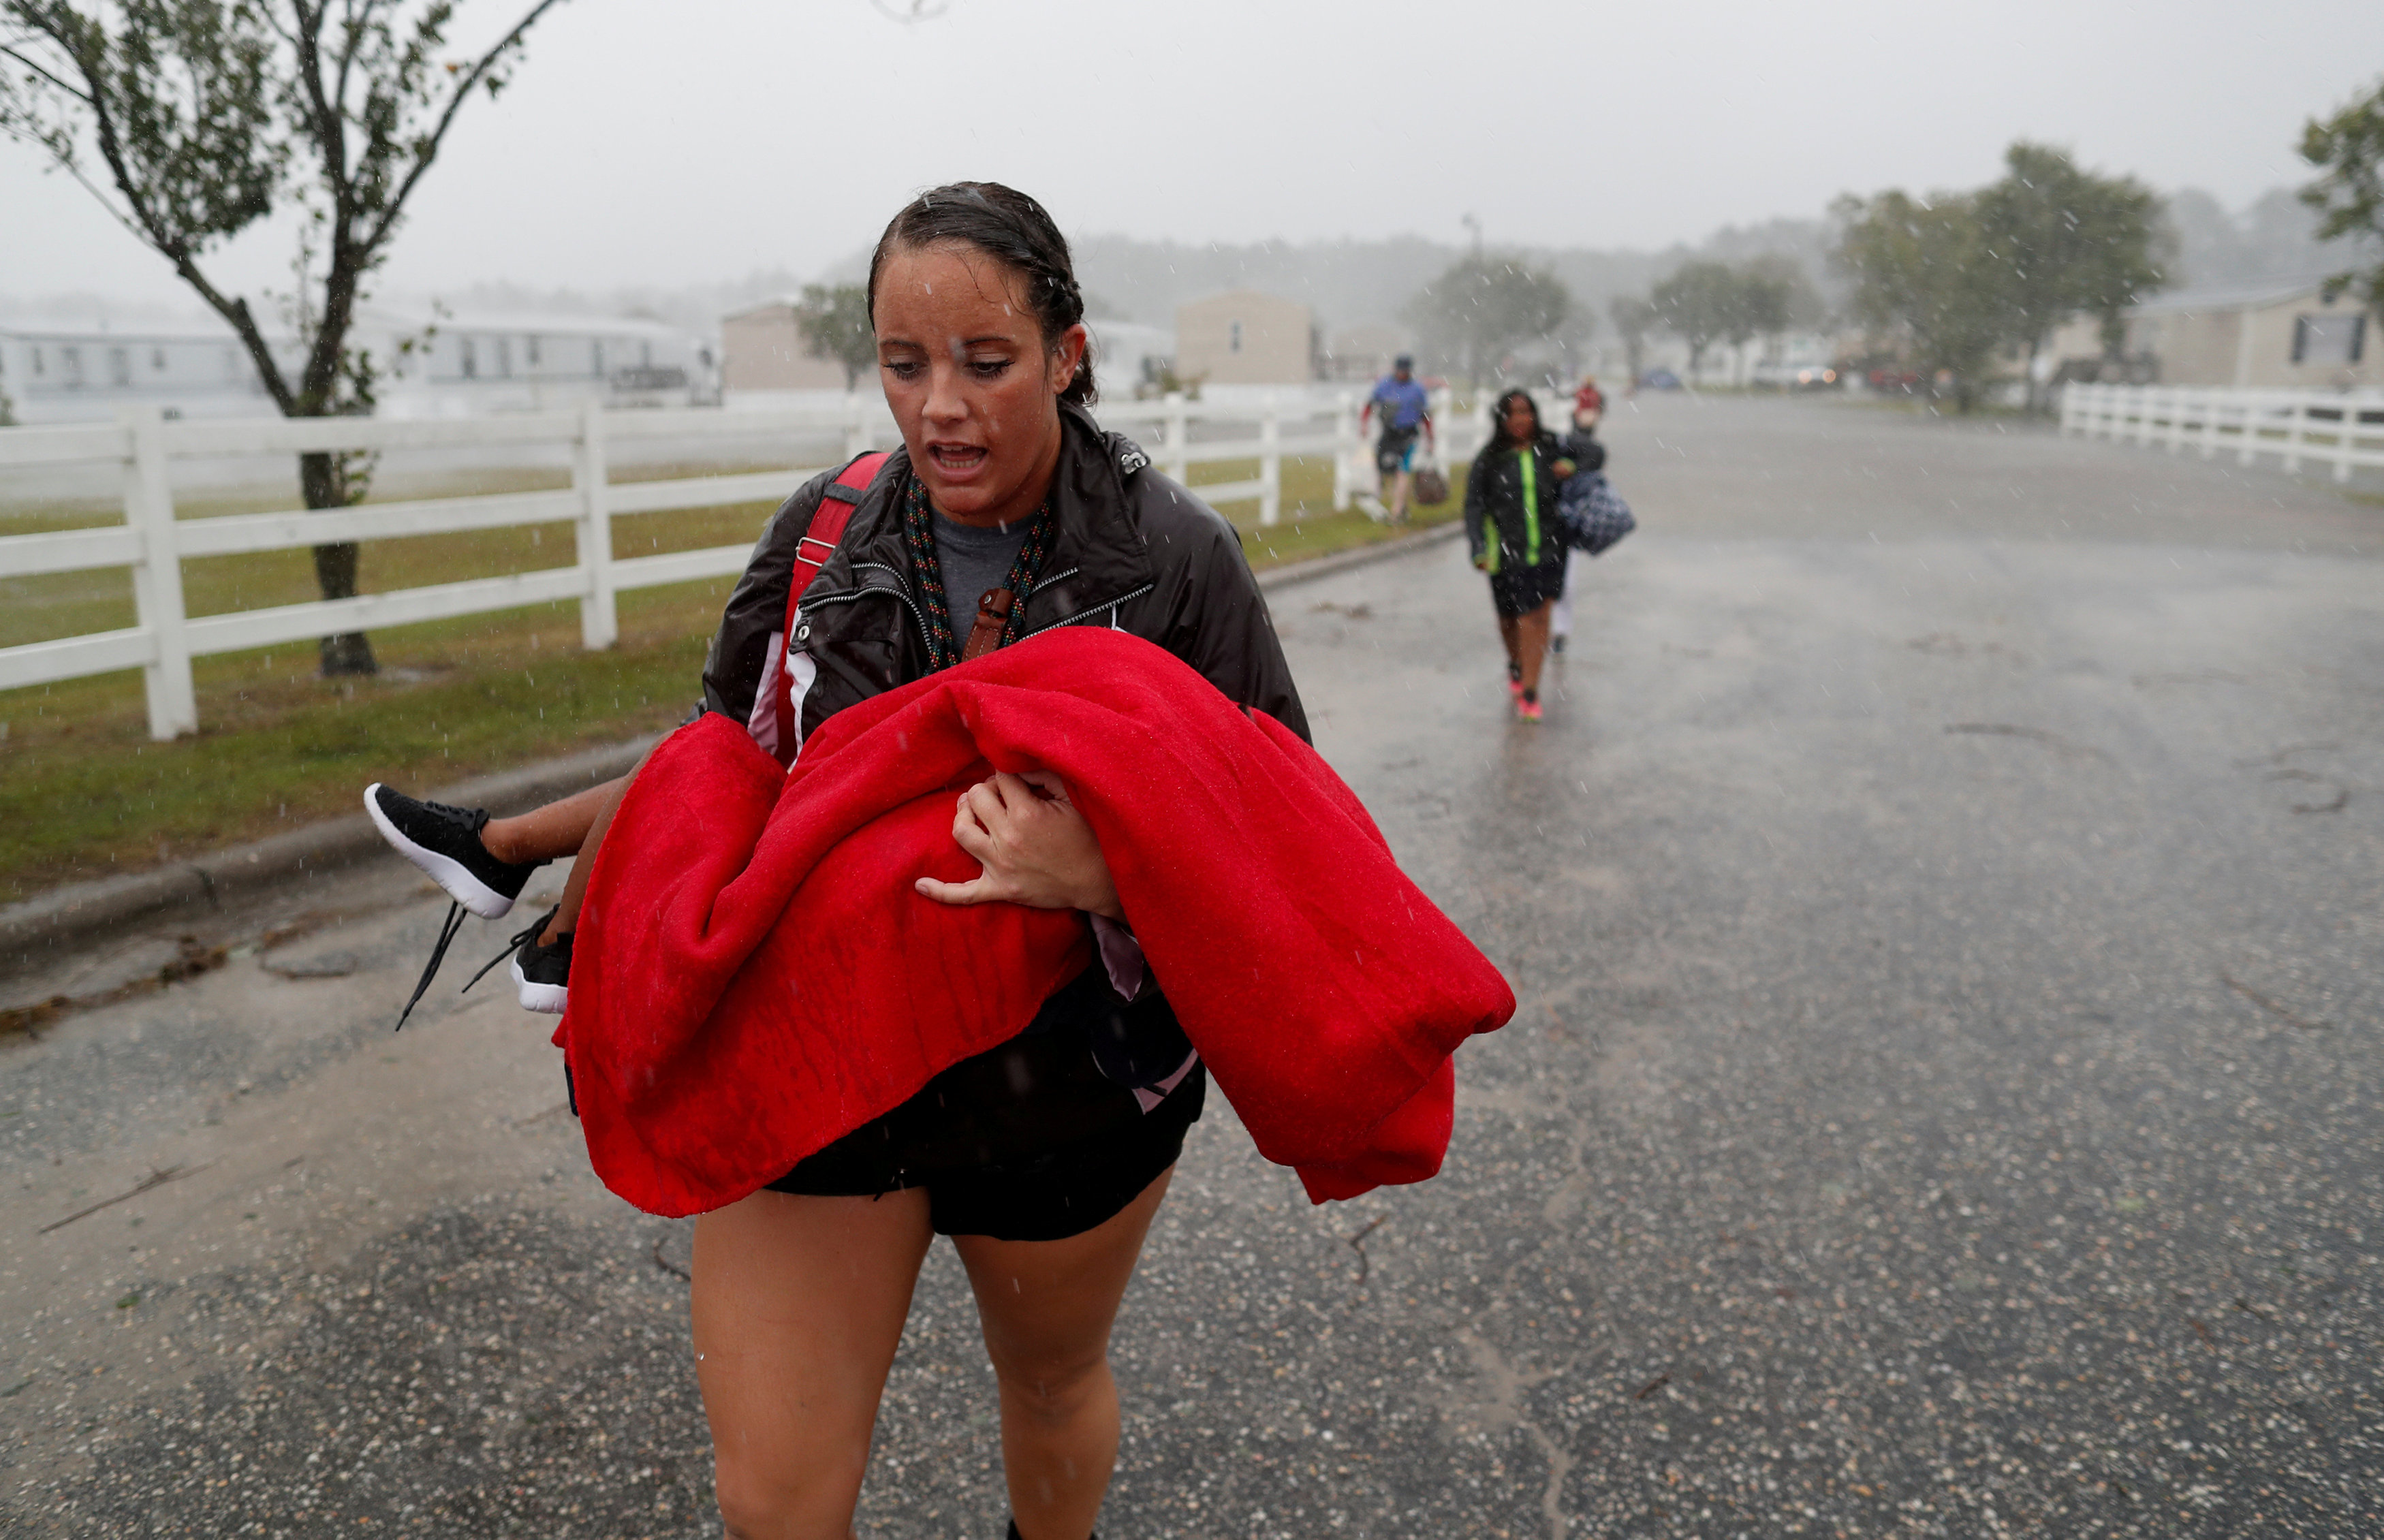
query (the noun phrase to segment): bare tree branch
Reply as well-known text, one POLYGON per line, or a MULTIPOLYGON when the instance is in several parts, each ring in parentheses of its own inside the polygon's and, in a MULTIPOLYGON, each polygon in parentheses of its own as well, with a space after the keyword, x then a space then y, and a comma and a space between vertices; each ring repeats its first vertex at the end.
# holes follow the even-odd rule
POLYGON ((414 165, 391 198, 384 214, 364 243, 369 249, 377 248, 393 226, 407 198, 436 155, 445 135, 467 96, 490 73, 505 53, 518 46, 529 28, 560 0, 540 0, 515 26, 472 67, 456 89, 431 131, 423 142, 414 165))
POLYGON ((0 43, 0 56, 14 60, 40 76, 45 82, 88 106, 93 105, 90 95, 56 75, 36 59, 6 43, 0 43))

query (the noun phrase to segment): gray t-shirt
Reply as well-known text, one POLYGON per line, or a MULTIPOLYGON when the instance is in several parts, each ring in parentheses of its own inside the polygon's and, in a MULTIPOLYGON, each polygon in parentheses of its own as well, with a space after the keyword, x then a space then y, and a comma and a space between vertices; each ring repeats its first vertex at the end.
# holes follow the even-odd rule
POLYGON ((963 644, 975 622, 979 598, 989 590, 1003 587, 1030 530, 1031 521, 1023 519, 1007 527, 978 528, 958 523, 938 512, 931 513, 937 558, 955 639, 963 644))

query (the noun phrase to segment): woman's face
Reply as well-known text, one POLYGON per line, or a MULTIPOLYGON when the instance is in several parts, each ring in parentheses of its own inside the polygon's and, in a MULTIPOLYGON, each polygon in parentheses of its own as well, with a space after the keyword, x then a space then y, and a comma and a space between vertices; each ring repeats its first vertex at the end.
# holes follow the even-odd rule
POLYGON ((1055 399, 1072 379, 1087 341, 1080 324, 1047 347, 1033 312, 1024 302, 1023 276, 976 248, 958 242, 894 251, 881 267, 873 310, 883 390, 917 473, 937 510, 960 523, 991 527, 1031 516, 1042 500, 1058 460, 1062 434, 1055 399))
POLYGON ((1536 414, 1529 402, 1519 398, 1509 403, 1502 421, 1505 434, 1509 441, 1520 444, 1530 441, 1536 433, 1536 414))

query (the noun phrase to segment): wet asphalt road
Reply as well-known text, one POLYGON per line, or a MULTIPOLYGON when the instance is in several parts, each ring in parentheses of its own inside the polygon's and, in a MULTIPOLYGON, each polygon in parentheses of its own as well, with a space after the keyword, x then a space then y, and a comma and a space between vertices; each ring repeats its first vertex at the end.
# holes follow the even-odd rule
MULTIPOLYGON (((1521 1011, 1461 1057, 1458 1136, 1440 1179, 1319 1211, 1255 1155, 1218 1098, 1195 1133, 1118 1333, 1127 1439, 1101 1531, 1111 1536, 2384 1534, 2384 511, 2263 472, 1831 404, 1671 400, 1617 414, 1612 470, 1645 528, 1597 567, 1540 728, 1509 725, 1484 585, 1450 546, 1277 593, 1274 610, 1328 755, 1370 803, 1406 865, 1509 974, 1521 1011)), ((499 998, 445 1001, 399 1038, 385 1031, 442 907, 381 867, 222 922, 235 942, 307 912, 350 916, 175 988, 0 1047, 0 1525, 12 1534, 693 1535, 716 1533, 684 1323, 687 1226, 627 1211, 588 1175, 542 1034, 499 998), (45 1235, 35 1229, 179 1164, 176 1179, 45 1235)), ((992 1537, 1001 1520, 990 1384, 957 1264, 936 1252, 885 1407, 862 1534, 992 1537)), ((141 943, 44 975, 137 966, 141 943)))

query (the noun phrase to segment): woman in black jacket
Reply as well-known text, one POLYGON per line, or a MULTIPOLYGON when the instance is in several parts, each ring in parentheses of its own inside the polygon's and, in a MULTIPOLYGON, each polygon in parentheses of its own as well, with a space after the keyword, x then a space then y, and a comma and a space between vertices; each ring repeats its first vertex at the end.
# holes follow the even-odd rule
MULTIPOLYGON (((1095 932, 1097 962, 1053 996, 1018 1037, 942 1073, 902 1107, 848 1133, 761 1191, 697 1221, 691 1303, 697 1370, 713 1434, 718 1497, 730 1536, 848 1536, 877 1406, 924 1257, 937 1234, 950 1235, 970 1277, 1000 1390, 1003 1458, 1017 1537, 1086 1540, 1115 1463, 1120 1411, 1105 1353, 1111 1327, 1205 1087, 1205 1074, 1145 963, 1097 842, 1055 778, 999 775, 961 795, 953 838, 984 869, 962 885, 920 881, 923 900, 1078 909, 1095 932)), ((1064 239, 1037 202, 999 184, 960 183, 925 192, 895 217, 875 250, 868 285, 882 383, 904 441, 858 494, 823 474, 779 508, 729 600, 704 668, 704 709, 729 715, 785 761, 833 713, 997 646, 1064 624, 1112 626, 1166 647, 1239 704, 1265 711, 1305 738, 1308 727, 1265 607, 1232 526, 1085 412, 1095 394, 1082 306, 1064 239), (824 499, 852 503, 849 523, 788 621, 792 565, 824 499)), ((622 789, 615 786, 508 821, 397 799, 381 826, 433 831, 440 812, 463 820, 442 862, 415 857, 435 877, 477 866, 510 902, 531 862, 595 848, 622 789)), ((520 956, 568 956, 572 893, 520 956)))
POLYGON ((1469 476, 1464 508, 1467 534, 1475 567, 1487 573, 1500 632, 1509 658, 1509 682, 1519 719, 1534 724, 1543 718, 1538 689, 1549 637, 1550 605, 1562 590, 1566 550, 1557 515, 1558 488, 1572 467, 1561 456, 1555 438, 1542 430, 1535 404, 1527 391, 1518 389, 1502 393, 1491 410, 1492 439, 1475 457, 1469 476))

